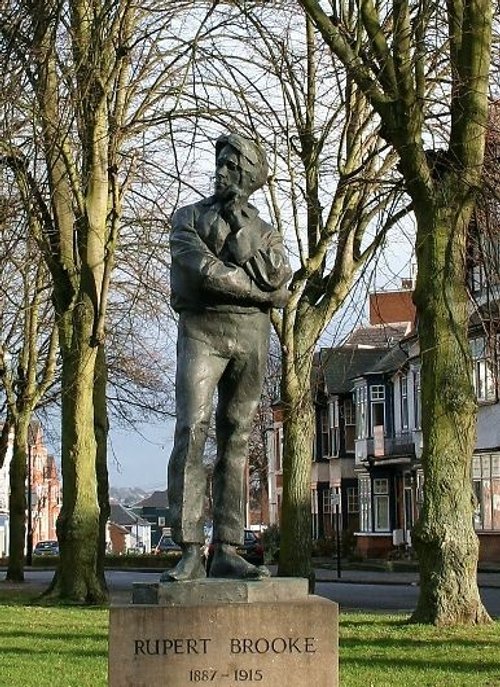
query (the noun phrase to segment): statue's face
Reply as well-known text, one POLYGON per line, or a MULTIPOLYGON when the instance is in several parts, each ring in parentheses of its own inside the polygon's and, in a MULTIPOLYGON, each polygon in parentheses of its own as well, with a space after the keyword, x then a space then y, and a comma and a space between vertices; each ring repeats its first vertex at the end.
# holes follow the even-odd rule
POLYGON ((216 161, 215 186, 215 195, 221 200, 228 201, 243 195, 248 195, 245 188, 244 177, 237 152, 231 146, 227 145, 220 151, 216 161))

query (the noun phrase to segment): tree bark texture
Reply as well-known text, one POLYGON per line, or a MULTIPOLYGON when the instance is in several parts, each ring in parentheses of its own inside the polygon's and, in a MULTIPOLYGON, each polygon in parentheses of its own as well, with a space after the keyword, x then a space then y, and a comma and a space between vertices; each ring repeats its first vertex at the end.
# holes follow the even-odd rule
POLYGON ((97 445, 96 450, 96 470, 99 511, 99 544, 97 564, 97 573, 103 589, 107 588, 105 577, 106 531, 107 523, 110 514, 108 473, 107 462, 107 442, 109 426, 106 398, 107 376, 107 364, 104 344, 100 344, 97 352, 95 372, 94 397, 94 426, 97 445))
POLYGON ((314 586, 314 572, 311 559, 312 541, 311 514, 311 475, 314 434, 314 413, 311 389, 311 367, 312 359, 309 355, 297 372, 285 362, 282 383, 282 398, 284 403, 283 484, 283 494, 281 518, 282 523, 278 575, 283 576, 295 576, 308 578, 311 590, 314 586))
POLYGON ((472 368, 469 349, 467 294, 465 286, 465 243, 467 228, 456 207, 449 206, 435 211, 434 217, 420 217, 417 240, 420 266, 415 294, 419 318, 418 328, 421 354, 423 451, 422 462, 424 473, 424 506, 412 537, 420 565, 420 593, 417 607, 412 617, 413 621, 445 625, 485 622, 489 619, 480 599, 476 577, 478 554, 478 540, 473 527, 474 502, 471 469, 476 433, 476 403, 472 380, 472 368))
MULTIPOLYGON (((91 340, 94 322, 94 309, 90 298, 82 293, 73 312, 71 334, 61 332, 61 341, 71 340, 71 348, 62 349, 63 364, 62 441, 62 473, 64 488, 64 496, 62 508, 57 524, 57 531, 60 544, 60 563, 50 593, 60 598, 74 602, 92 604, 105 602, 107 595, 103 580, 98 568, 98 553, 100 549, 100 510, 97 497, 98 489, 96 474, 97 443, 95 435, 94 394, 95 371, 97 348, 91 345, 91 340)), ((66 326, 69 318, 65 318, 66 326)))
MULTIPOLYGON (((9 559, 6 577, 7 580, 20 582, 24 581, 24 563, 26 539, 26 493, 27 461, 28 457, 26 449, 28 440, 29 414, 21 413, 15 422, 13 454, 10 466, 10 484, 9 507, 10 523, 9 532, 10 536, 9 543, 9 559)), ((28 485, 29 490, 32 485, 28 485)))

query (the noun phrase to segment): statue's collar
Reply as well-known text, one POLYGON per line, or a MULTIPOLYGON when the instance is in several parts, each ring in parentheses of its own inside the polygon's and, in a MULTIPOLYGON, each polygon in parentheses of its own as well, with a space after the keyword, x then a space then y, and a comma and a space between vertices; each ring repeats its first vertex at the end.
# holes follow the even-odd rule
MULTIPOLYGON (((249 203, 242 207, 242 214, 246 217, 250 219, 254 219, 258 215, 258 211, 256 207, 249 203)), ((201 201, 201 205, 211 206, 218 210, 221 208, 220 202, 215 195, 213 195, 201 201)))

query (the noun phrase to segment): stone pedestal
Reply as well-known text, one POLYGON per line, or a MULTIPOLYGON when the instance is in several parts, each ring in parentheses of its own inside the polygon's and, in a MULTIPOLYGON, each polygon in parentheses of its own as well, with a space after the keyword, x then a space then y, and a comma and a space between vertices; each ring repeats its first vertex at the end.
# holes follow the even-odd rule
POLYGON ((109 687, 190 687, 198 683, 209 683, 218 687, 239 687, 243 684, 267 687, 306 687, 338 687, 338 627, 337 604, 319 597, 307 595, 307 580, 272 578, 268 580, 249 582, 225 580, 208 580, 160 585, 135 585, 132 605, 111 607, 110 614, 109 654, 109 687))

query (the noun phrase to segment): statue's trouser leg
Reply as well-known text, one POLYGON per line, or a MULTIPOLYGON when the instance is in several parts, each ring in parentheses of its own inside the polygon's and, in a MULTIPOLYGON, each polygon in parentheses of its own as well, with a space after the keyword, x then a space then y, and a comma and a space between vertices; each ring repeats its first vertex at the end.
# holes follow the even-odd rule
POLYGON ((249 315, 239 316, 237 324, 238 330, 234 337, 234 346, 231 357, 218 385, 218 400, 216 422, 218 452, 213 477, 214 522, 213 541, 234 544, 242 543, 245 519, 246 463, 248 452, 248 441, 255 413, 259 403, 266 366, 269 341, 269 317, 261 313, 249 315))
POLYGON ((209 425, 214 391, 227 363, 227 359, 221 358, 215 348, 191 336, 191 328, 186 327, 181 316, 177 347, 176 398, 176 412, 177 416, 173 450, 170 457, 168 469, 168 491, 173 537, 177 543, 204 543, 204 504, 206 489, 206 470, 203 463, 203 453, 209 425))

